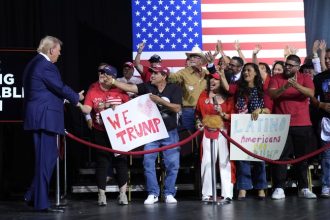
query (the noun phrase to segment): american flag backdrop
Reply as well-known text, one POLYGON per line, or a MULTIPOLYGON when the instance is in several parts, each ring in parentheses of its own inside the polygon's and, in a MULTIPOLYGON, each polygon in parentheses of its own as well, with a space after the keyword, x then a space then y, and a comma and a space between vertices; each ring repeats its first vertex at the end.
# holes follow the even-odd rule
POLYGON ((238 56, 234 46, 234 41, 239 40, 242 51, 249 62, 252 56, 252 52, 256 44, 261 44, 262 48, 258 55, 259 61, 265 62, 271 65, 276 60, 283 60, 283 49, 286 45, 290 45, 298 49, 297 55, 301 57, 306 57, 304 9, 303 0, 132 0, 133 51, 133 58, 134 60, 139 42, 145 42, 146 45, 142 54, 141 59, 143 65, 148 65, 148 59, 154 54, 160 55, 163 61, 163 65, 171 68, 172 72, 184 66, 186 57, 185 52, 190 51, 193 46, 199 46, 204 52, 209 50, 214 51, 217 40, 221 40, 226 55, 233 56, 238 56))

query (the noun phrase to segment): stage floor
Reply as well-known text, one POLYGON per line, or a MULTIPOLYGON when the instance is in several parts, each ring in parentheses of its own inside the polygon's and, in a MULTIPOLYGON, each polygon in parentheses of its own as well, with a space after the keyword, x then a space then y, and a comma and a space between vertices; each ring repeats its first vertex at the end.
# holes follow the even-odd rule
POLYGON ((235 220, 242 219, 246 220, 250 219, 257 220, 283 220, 281 219, 298 220, 306 219, 320 220, 328 219, 330 214, 330 199, 317 199, 311 200, 300 198, 294 195, 288 195, 285 200, 274 201, 269 198, 264 201, 259 201, 252 197, 248 198, 244 201, 238 201, 234 200, 231 204, 221 206, 217 205, 206 205, 192 196, 178 196, 178 204, 174 205, 170 205, 160 202, 153 205, 143 205, 144 196, 133 196, 132 200, 129 205, 123 206, 117 205, 114 195, 109 196, 107 207, 100 207, 96 205, 97 194, 86 196, 85 195, 73 196, 67 200, 68 205, 66 209, 65 213, 39 213, 35 212, 22 201, 0 201, 0 220, 12 219, 29 220, 49 220, 53 219, 60 220, 68 219, 91 220, 122 220, 120 219, 128 220, 132 219, 143 220, 165 220, 191 219, 195 220, 202 219, 218 219, 235 220))

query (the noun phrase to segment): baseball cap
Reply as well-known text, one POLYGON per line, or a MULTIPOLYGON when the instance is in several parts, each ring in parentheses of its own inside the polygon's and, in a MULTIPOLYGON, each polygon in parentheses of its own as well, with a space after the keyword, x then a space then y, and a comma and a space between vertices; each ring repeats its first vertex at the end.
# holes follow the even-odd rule
POLYGON ((206 138, 213 139, 218 139, 219 133, 220 133, 220 129, 212 129, 205 127, 204 130, 204 134, 206 138))
POLYGON ((152 55, 148 61, 151 63, 155 63, 160 62, 162 61, 160 56, 156 54, 155 54, 153 55, 152 55))
POLYGON ((126 67, 126 66, 132 68, 134 68, 134 64, 131 62, 125 62, 123 66, 126 67))
POLYGON ((98 69, 99 72, 104 73, 113 77, 117 77, 117 69, 115 67, 108 65, 106 65, 102 68, 98 69))
POLYGON ((221 75, 220 77, 219 73, 215 72, 216 73, 211 74, 211 77, 215 79, 220 80, 221 79, 221 75))
POLYGON ((154 67, 149 67, 149 71, 154 72, 160 72, 166 74, 168 76, 170 74, 170 70, 166 67, 158 66, 154 67))

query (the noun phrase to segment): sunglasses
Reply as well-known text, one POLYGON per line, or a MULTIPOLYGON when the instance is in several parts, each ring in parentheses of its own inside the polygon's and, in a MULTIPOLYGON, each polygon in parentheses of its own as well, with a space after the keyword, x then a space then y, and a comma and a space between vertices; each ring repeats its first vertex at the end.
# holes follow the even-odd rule
POLYGON ((105 74, 106 73, 104 69, 98 69, 98 72, 102 74, 105 74))

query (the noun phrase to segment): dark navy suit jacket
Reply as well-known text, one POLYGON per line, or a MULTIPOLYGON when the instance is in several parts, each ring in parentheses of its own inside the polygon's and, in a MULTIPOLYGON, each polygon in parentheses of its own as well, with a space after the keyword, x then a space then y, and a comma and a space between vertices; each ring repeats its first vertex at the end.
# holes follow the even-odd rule
POLYGON ((23 75, 24 97, 25 95, 24 106, 24 130, 44 130, 60 134, 64 134, 64 113, 63 104, 65 98, 71 103, 75 105, 79 102, 79 94, 63 83, 58 68, 53 63, 49 61, 42 55, 38 54, 30 61, 25 70, 23 75))

